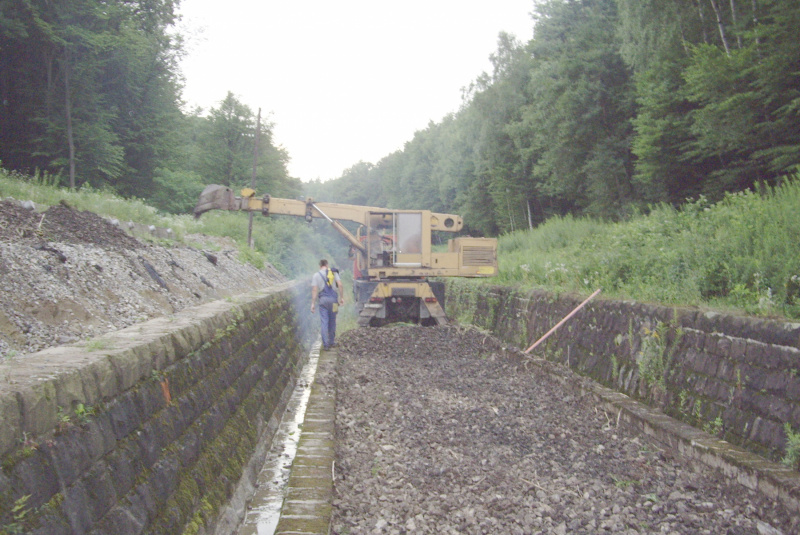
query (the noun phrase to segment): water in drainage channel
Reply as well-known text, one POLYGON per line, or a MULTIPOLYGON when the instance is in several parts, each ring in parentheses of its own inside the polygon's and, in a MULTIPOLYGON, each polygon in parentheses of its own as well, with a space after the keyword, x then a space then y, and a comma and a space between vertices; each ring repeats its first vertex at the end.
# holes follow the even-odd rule
POLYGON ((295 456, 307 405, 318 362, 320 345, 316 343, 311 351, 309 358, 300 375, 272 442, 272 446, 257 480, 257 487, 248 507, 245 519, 239 529, 238 535, 273 535, 277 526, 293 460, 295 456))

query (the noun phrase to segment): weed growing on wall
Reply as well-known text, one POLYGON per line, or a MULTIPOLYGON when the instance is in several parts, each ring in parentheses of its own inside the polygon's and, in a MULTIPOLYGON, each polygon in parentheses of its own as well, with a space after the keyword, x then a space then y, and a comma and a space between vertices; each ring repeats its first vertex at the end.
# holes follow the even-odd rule
POLYGON ((724 427, 724 423, 723 419, 718 415, 715 419, 707 422, 703 426, 703 431, 712 435, 717 436, 723 431, 724 427))
POLYGON ((644 381, 649 388, 659 387, 662 391, 666 390, 665 380, 666 368, 664 356, 665 350, 665 343, 663 339, 663 324, 659 323, 658 327, 654 331, 644 328, 641 343, 641 347, 636 357, 640 379, 644 381))
POLYGON ((94 351, 101 351, 109 349, 112 349, 113 345, 110 341, 106 339, 97 338, 88 341, 83 344, 86 350, 91 352, 94 351))
POLYGON ((619 367, 619 363, 615 355, 611 355, 611 361, 612 369, 611 367, 612 379, 615 384, 619 377, 620 368, 619 367))
POLYGON ((470 325, 474 322, 478 299, 479 283, 476 281, 471 281, 455 279, 449 279, 446 281, 448 302, 447 311, 448 317, 454 318, 457 322, 463 325, 470 325), (453 314, 453 308, 457 308, 457 313, 453 314))
POLYGON ((651 330, 645 327, 642 330, 640 349, 636 355, 636 360, 640 378, 650 390, 656 390, 660 393, 665 393, 667 389, 666 382, 671 372, 673 358, 683 333, 676 325, 657 322, 655 329, 651 330), (668 342, 668 336, 671 331, 675 337, 670 345, 668 342))
POLYGON ((787 437, 786 449, 786 453, 781 462, 786 466, 794 468, 800 468, 800 431, 795 432, 787 421, 784 425, 784 430, 787 437))
POLYGON ((0 527, 0 535, 16 535, 25 533, 24 522, 29 510, 27 507, 27 502, 31 495, 25 495, 15 501, 10 511, 10 522, 6 523, 0 527))

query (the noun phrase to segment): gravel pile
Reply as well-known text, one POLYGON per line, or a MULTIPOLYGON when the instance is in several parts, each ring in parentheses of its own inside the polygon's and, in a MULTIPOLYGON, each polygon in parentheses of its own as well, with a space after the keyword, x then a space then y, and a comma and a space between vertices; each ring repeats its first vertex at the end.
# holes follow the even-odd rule
POLYGON ((595 533, 654 534, 768 535, 798 533, 799 522, 780 505, 727 480, 711 470, 676 459, 644 437, 634 435, 616 426, 615 419, 553 383, 541 366, 524 364, 520 355, 504 349, 495 339, 478 331, 452 326, 431 328, 397 326, 380 329, 361 329, 341 335, 337 376, 337 454, 332 532, 339 534, 402 533, 461 534, 591 534, 595 533))
POLYGON ((191 243, 202 243, 206 248, 202 250, 188 247, 164 247, 143 243, 96 214, 74 210, 64 205, 52 206, 42 213, 24 208, 15 202, 0 199, 0 362, 56 345, 71 343, 125 327, 158 316, 168 315, 190 306, 282 282, 286 278, 270 267, 263 270, 238 262, 235 243, 191 235, 191 243))

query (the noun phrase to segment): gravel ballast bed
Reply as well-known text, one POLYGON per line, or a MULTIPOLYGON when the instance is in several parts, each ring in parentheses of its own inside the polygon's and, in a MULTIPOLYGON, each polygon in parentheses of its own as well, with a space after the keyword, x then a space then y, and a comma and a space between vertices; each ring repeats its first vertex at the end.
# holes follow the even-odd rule
POLYGON ((341 335, 337 373, 336 466, 332 534, 380 533, 551 534, 581 533, 758 534, 797 533, 798 523, 781 505, 730 481, 710 469, 675 458, 647 439, 617 427, 615 419, 554 383, 537 366, 525 366, 519 355, 505 350, 494 338, 476 330, 452 326, 431 328, 397 326, 380 329, 360 329, 341 335))

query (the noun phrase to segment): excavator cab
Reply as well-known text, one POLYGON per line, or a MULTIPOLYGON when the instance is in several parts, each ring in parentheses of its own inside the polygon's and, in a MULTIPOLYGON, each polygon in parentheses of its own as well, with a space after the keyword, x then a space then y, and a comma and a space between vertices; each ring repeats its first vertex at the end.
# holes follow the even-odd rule
POLYGON ((420 267, 424 264, 423 257, 422 212, 369 212, 366 218, 368 225, 360 227, 357 232, 359 240, 366 245, 366 252, 363 256, 364 264, 358 267, 363 270, 397 267, 420 267))

